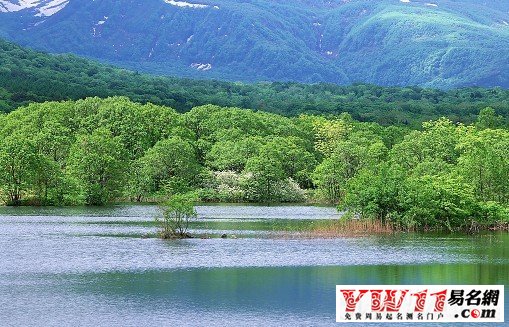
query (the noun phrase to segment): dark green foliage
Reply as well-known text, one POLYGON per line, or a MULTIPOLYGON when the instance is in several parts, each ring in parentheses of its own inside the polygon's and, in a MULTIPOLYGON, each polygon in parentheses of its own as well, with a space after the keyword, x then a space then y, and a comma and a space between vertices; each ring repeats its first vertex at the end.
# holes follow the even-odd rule
MULTIPOLYGON (((169 106, 181 112, 187 111, 196 106, 211 104, 266 111, 289 116, 296 116, 302 113, 332 115, 348 112, 358 121, 372 121, 384 125, 408 125, 419 128, 421 122, 445 116, 454 121, 475 122, 478 111, 490 105, 498 115, 506 117, 496 123, 506 124, 509 113, 509 91, 497 88, 491 89, 469 88, 445 91, 415 87, 389 88, 360 84, 341 86, 330 84, 265 83, 247 84, 212 81, 200 81, 172 78, 153 77, 107 66, 69 55, 53 56, 25 49, 4 41, 0 41, 0 111, 8 112, 20 106, 33 102, 76 100, 91 96, 104 97, 118 95, 125 96, 136 102, 169 106)), ((150 119, 157 123, 150 131, 153 138, 159 136, 161 124, 171 123, 171 117, 168 121, 158 120, 158 107, 153 107, 150 119)), ((112 121, 123 118, 116 112, 110 112, 108 117, 100 118, 112 121)), ((133 156, 143 145, 131 143, 129 150, 133 156)), ((132 128, 119 125, 116 130, 132 128)), ((145 131, 134 131, 132 137, 145 131)))

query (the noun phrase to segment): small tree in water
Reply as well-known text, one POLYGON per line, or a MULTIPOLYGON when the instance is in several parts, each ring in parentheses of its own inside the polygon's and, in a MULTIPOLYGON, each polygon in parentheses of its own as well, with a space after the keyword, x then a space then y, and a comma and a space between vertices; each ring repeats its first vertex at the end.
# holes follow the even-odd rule
POLYGON ((162 218, 158 217, 156 219, 160 226, 160 232, 159 230, 160 237, 164 239, 181 238, 187 238, 191 237, 188 231, 191 220, 197 218, 197 213, 194 207, 195 196, 191 194, 176 194, 171 196, 169 200, 159 206, 162 210, 162 218))

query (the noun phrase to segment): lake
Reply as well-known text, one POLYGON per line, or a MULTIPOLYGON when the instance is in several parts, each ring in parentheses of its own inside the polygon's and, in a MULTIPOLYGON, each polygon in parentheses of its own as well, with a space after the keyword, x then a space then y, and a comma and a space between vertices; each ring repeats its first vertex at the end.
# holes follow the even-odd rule
MULTIPOLYGON (((0 207, 0 326, 144 326, 217 325, 268 326, 297 325, 328 326, 335 325, 335 284, 500 284, 509 285, 509 233, 499 233, 476 235, 411 234, 331 239, 317 239, 274 237, 274 231, 259 226, 290 220, 297 222, 339 218, 340 214, 333 208, 302 206, 277 206, 271 207, 235 205, 197 206, 200 219, 194 232, 215 236, 225 233, 239 237, 224 239, 218 238, 169 241, 141 236, 156 232, 152 223, 159 210, 155 205, 118 205, 104 208, 77 207, 65 208, 0 207), (251 229, 239 230, 238 226, 256 226, 251 229)), ((509 318, 509 306, 506 300, 505 315, 509 318)))

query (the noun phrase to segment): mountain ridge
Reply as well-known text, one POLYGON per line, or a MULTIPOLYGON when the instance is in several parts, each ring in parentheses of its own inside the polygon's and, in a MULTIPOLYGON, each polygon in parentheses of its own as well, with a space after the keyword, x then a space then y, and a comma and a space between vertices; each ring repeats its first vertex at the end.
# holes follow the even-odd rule
POLYGON ((464 0, 382 0, 378 1, 352 0, 317 1, 301 0, 285 1, 263 0, 248 0, 240 2, 231 0, 176 1, 172 0, 94 0, 1 0, 0 4, 24 3, 27 8, 11 12, 0 12, 0 35, 25 46, 54 53, 72 53, 131 69, 152 73, 193 78, 251 82, 264 81, 294 81, 307 83, 328 82, 339 84, 359 82, 391 86, 419 85, 425 87, 451 88, 470 86, 509 86, 509 4, 495 2, 464 0), (40 9, 64 4, 49 15, 40 15, 40 9))

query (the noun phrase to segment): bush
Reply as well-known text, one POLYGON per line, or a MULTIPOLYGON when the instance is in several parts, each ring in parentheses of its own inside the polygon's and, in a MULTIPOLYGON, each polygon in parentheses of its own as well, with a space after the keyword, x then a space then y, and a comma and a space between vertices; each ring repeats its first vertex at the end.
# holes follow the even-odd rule
POLYGON ((194 207, 194 203, 196 198, 194 194, 176 194, 171 196, 169 200, 165 203, 160 205, 162 212, 162 218, 157 217, 155 221, 159 223, 160 229, 159 234, 162 239, 188 238, 192 236, 188 233, 190 221, 197 218, 197 213, 194 207))

